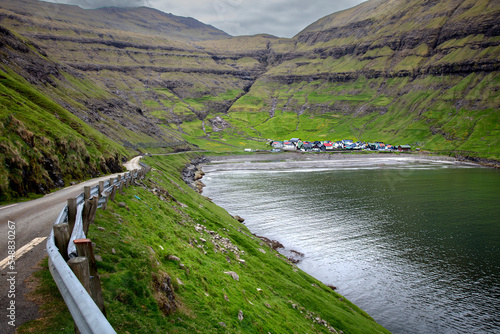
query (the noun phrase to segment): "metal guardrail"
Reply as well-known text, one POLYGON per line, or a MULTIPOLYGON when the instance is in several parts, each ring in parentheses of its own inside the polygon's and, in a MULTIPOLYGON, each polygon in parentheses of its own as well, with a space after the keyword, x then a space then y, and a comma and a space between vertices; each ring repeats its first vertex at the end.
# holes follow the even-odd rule
MULTIPOLYGON (((47 241, 47 251, 49 258, 49 269, 56 284, 72 316, 76 326, 82 334, 90 333, 97 334, 101 334, 116 333, 92 298, 68 265, 55 244, 54 231, 52 231, 47 241)), ((114 186, 126 182, 134 177, 144 175, 151 169, 146 165, 141 163, 142 168, 131 172, 125 173, 119 181, 115 178, 111 185, 109 180, 104 182, 103 191, 99 194, 99 185, 91 188, 90 197, 99 196, 98 209, 107 201, 107 197, 111 192, 114 186)), ((75 223, 68 247, 67 251, 68 257, 72 258, 77 256, 76 248, 73 241, 77 239, 84 239, 85 235, 83 231, 82 213, 85 200, 83 192, 76 197, 77 207, 77 211, 75 223)), ((54 225, 64 223, 68 221, 68 206, 65 206, 54 223, 54 225)))

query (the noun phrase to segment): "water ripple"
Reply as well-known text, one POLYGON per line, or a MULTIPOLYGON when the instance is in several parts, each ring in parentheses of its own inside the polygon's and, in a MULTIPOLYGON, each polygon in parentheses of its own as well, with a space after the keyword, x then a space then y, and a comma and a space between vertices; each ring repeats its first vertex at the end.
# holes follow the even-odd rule
POLYGON ((378 322, 395 333, 487 333, 500 332, 500 212, 500 174, 494 170, 471 168, 457 168, 453 165, 437 163, 410 165, 399 164, 367 166, 360 168, 347 164, 340 170, 289 170, 285 173, 275 170, 271 173, 264 171, 211 172, 206 180, 205 194, 231 213, 240 215, 253 233, 278 240, 286 247, 305 253, 301 268, 324 282, 339 287, 338 291, 370 314, 378 322))

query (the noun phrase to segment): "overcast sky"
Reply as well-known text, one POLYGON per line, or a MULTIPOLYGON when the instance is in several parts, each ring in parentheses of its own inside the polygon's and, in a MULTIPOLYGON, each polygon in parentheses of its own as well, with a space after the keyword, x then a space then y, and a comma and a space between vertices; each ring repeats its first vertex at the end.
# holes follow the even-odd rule
POLYGON ((318 19, 335 12, 352 7, 365 0, 45 0, 49 2, 71 4, 78 5, 83 8, 97 8, 106 6, 133 7, 145 6, 155 8, 167 13, 171 13, 179 16, 192 17, 204 23, 212 25, 234 36, 243 35, 251 35, 261 33, 266 33, 281 37, 292 37, 304 28, 318 19))

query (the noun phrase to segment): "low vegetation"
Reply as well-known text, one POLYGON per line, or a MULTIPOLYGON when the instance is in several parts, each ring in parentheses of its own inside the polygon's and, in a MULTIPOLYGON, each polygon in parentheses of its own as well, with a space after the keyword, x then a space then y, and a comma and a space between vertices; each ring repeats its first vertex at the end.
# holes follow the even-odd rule
POLYGON ((57 187, 68 185, 70 181, 83 179, 106 173, 121 171, 122 158, 130 154, 127 150, 109 139, 43 94, 15 73, 0 70, 0 134, 0 202, 11 201, 19 197, 25 197, 31 194, 43 194, 57 187))
MULTIPOLYGON (((181 170, 194 157, 193 153, 160 157, 145 158, 145 162, 154 168, 142 182, 125 190, 124 195, 117 196, 116 203, 110 203, 106 211, 98 211, 95 225, 91 226, 89 236, 96 245, 96 252, 108 319, 118 333, 150 333, 154 332, 201 333, 315 333, 383 333, 387 331, 376 323, 364 312, 327 286, 305 273, 250 232, 245 226, 225 211, 189 187, 180 177, 181 170)), ((36 329, 40 333, 62 333, 72 331, 72 322, 57 319, 68 315, 51 314, 61 325, 36 329)), ((24 326, 19 333, 29 332, 38 323, 35 321, 24 326)), ((42 294, 52 292, 43 289, 42 294)))

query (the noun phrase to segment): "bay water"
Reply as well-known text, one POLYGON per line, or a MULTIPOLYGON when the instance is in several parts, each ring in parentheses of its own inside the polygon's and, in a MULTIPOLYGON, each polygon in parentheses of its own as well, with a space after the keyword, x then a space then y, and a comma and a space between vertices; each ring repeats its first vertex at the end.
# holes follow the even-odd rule
POLYGON ((500 171, 476 166, 436 161, 378 159, 330 165, 313 162, 306 164, 261 163, 213 164, 204 166, 204 194, 232 214, 241 216, 252 233, 279 241, 285 246, 284 253, 294 250, 305 254, 298 267, 324 282, 337 287, 337 291, 367 312, 379 323, 394 333, 500 333, 500 171))

